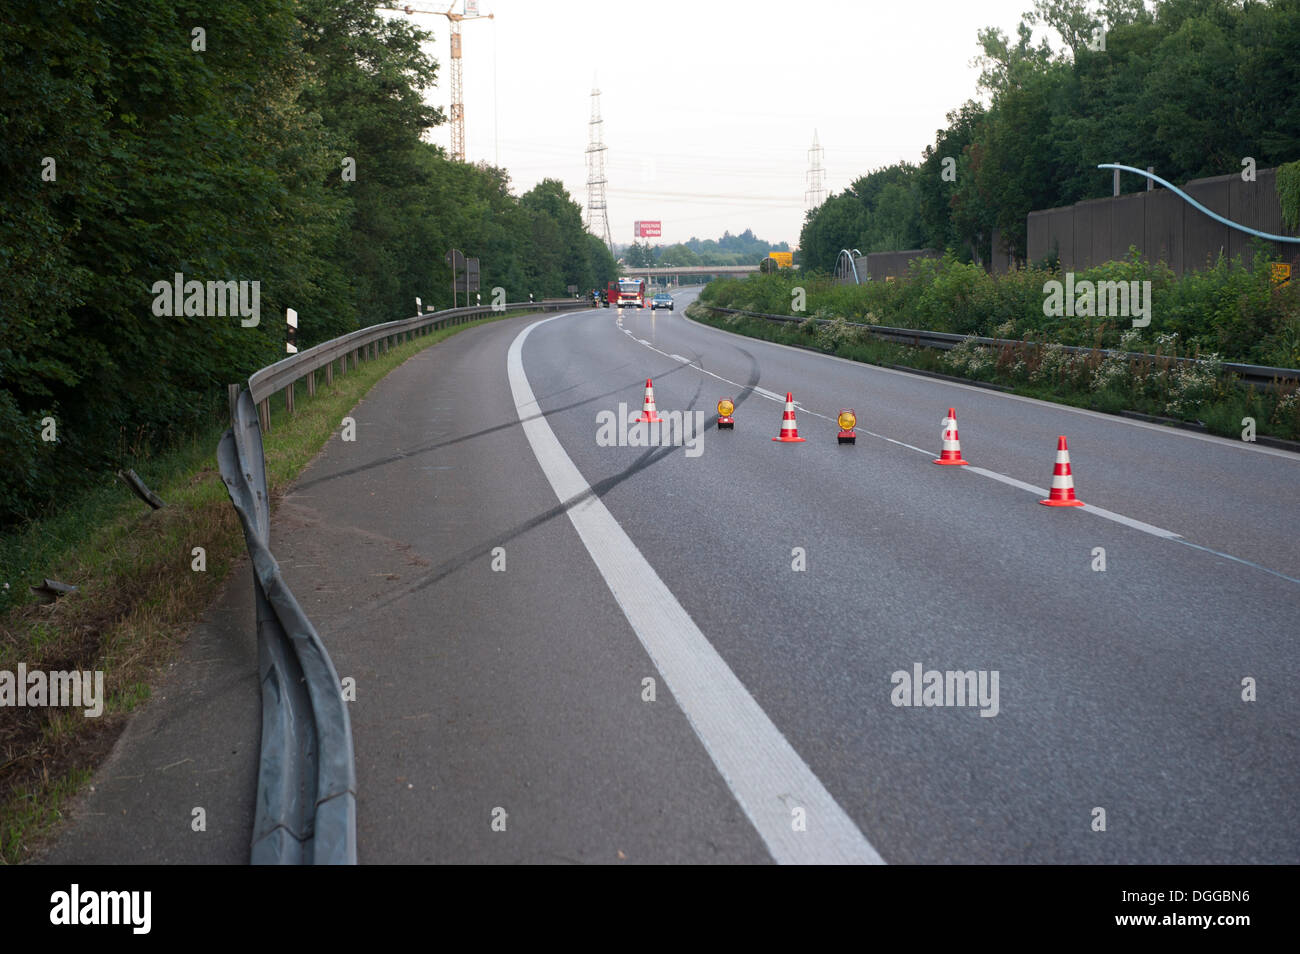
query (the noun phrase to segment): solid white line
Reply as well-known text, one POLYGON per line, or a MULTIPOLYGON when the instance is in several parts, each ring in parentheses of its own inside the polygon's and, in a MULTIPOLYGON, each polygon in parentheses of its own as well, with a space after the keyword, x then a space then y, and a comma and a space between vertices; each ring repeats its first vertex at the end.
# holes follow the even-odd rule
POLYGON ((1037 495, 1041 498, 1048 497, 1048 491, 1044 488, 1021 481, 1003 474, 972 465, 960 468, 968 472, 975 473, 1037 495))
POLYGON ((775 860, 780 863, 885 863, 746 689, 586 481, 563 448, 541 412, 522 363, 522 344, 534 329, 564 315, 558 315, 527 326, 514 339, 508 351, 507 371, 517 413, 537 460, 619 606, 724 779, 775 860), (808 830, 794 831, 795 808, 804 809, 808 830))
POLYGON ((1149 534, 1158 537, 1174 540, 1182 540, 1181 535, 1176 533, 1097 506, 1085 503, 1082 510, 1149 534))

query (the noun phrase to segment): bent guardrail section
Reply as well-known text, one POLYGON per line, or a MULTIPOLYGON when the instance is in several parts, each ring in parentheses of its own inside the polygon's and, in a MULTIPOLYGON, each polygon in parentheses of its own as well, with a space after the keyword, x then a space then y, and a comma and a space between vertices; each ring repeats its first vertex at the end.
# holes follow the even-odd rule
POLYGON ((255 864, 354 864, 356 860, 355 774, 350 721, 335 669, 322 642, 283 579, 269 548, 269 498, 257 411, 248 391, 239 393, 234 411, 235 424, 222 438, 218 451, 220 470, 242 524, 255 575, 260 683, 262 687, 262 739, 251 861, 255 864))
MULTIPOLYGON (((338 674, 319 635, 285 583, 269 545, 270 509, 262 434, 270 429, 269 398, 283 389, 291 413, 296 381, 306 376, 309 396, 315 393, 316 373, 323 368, 329 382, 339 361, 342 373, 366 356, 377 356, 397 341, 503 310, 474 307, 448 310, 372 326, 323 343, 261 369, 248 378, 248 389, 230 385, 232 427, 222 436, 217 453, 220 472, 239 517, 254 571, 260 683, 262 691, 262 731, 251 860, 253 864, 356 864, 356 778, 351 725, 338 674)), ((585 302, 566 299, 505 305, 506 311, 555 311, 588 307, 585 302)))
MULTIPOLYGON (((1045 346, 1048 342, 1025 341, 1014 339, 991 338, 876 325, 845 321, 848 326, 863 329, 875 337, 912 346, 950 350, 965 342, 969 342, 986 347, 1025 346, 1036 348, 1045 346)), ((1300 369, 1293 369, 1228 362, 1218 362, 1221 368, 1238 376, 1243 381, 1261 390, 1274 382, 1300 382, 1300 369)), ((1160 356, 1143 353, 1062 345, 1061 349, 1068 353, 1092 353, 1181 364, 1198 365, 1207 363, 1202 359, 1168 356, 1160 356)), ((815 318, 811 319, 713 306, 701 303, 708 310, 725 314, 737 314, 777 322, 802 322, 810 319, 819 324, 831 324, 834 319, 815 318)))

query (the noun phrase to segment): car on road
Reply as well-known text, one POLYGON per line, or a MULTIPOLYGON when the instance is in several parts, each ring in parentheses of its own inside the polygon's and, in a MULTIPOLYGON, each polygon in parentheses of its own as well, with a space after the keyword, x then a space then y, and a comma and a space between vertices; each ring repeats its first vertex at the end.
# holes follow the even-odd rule
POLYGON ((659 293, 654 296, 651 302, 651 306, 652 310, 659 308, 666 308, 673 311, 673 300, 671 296, 665 293, 659 293))

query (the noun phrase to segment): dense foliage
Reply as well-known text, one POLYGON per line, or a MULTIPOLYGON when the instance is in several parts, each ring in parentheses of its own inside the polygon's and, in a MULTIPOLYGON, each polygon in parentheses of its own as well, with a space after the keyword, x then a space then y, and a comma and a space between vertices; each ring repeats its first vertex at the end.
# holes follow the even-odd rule
POLYGON ((734 236, 728 231, 718 240, 701 240, 693 236, 688 241, 667 246, 636 242, 623 250, 623 260, 630 266, 674 265, 678 266, 745 265, 759 264, 772 252, 790 252, 789 244, 785 242, 773 244, 755 237, 750 228, 734 236))
POLYGON ((848 359, 895 367, 908 367, 996 384, 1022 395, 1113 413, 1126 411, 1193 422, 1218 435, 1238 438, 1248 423, 1260 434, 1294 440, 1300 437, 1300 392, 1293 383, 1275 383, 1262 390, 1242 386, 1216 355, 1185 346, 1177 333, 1148 334, 1135 328, 1121 334, 1118 346, 1134 355, 1102 351, 1067 352, 1061 344, 1020 342, 985 348, 969 340, 946 352, 882 340, 847 323, 843 317, 819 319, 827 312, 811 313, 802 322, 778 323, 741 315, 714 312, 695 304, 687 312, 709 324, 752 337, 813 349, 848 359), (1187 356, 1201 359, 1194 364, 1178 360, 1187 356))
MULTIPOLYGON (((1096 317, 1054 317, 1044 314, 1048 283, 1061 278, 1058 273, 1034 265, 993 276, 977 265, 959 262, 951 253, 940 259, 918 259, 911 264, 907 275, 896 281, 841 285, 828 278, 784 273, 714 281, 701 293, 702 302, 763 313, 792 315, 796 287, 804 289, 805 312, 874 324, 998 338, 1046 341, 1069 345, 1117 348, 1132 325, 1132 318, 1096 317)), ((1075 273, 1079 282, 1149 282, 1150 323, 1124 346, 1134 351, 1162 336, 1174 336, 1189 353, 1217 353, 1226 360, 1291 368, 1300 367, 1300 287, 1293 281, 1278 286, 1271 279, 1264 255, 1249 269, 1223 259, 1211 269, 1176 276, 1163 264, 1150 265, 1134 255, 1127 261, 1109 263, 1075 273)))
POLYGON ((582 231, 580 209, 552 179, 516 198, 502 170, 451 162, 421 135, 444 119, 421 95, 438 78, 429 35, 373 3, 339 0, 10 0, 0 26, 0 348, 0 524, 31 513, 54 498, 99 479, 144 442, 184 433, 220 399, 222 388, 284 352, 284 308, 299 312, 301 344, 312 344, 358 327, 412 315, 417 295, 429 306, 451 305, 451 276, 443 257, 452 245, 481 259, 483 292, 500 284, 510 300, 563 294, 567 286, 596 287, 615 274, 615 262, 602 244, 582 231), (153 285, 178 273, 187 280, 260 283, 260 324, 246 328, 240 317, 155 315, 153 285), (42 440, 42 419, 53 418, 57 440, 42 440))
MULTIPOLYGON (((982 101, 969 101, 952 111, 917 165, 903 162, 871 172, 809 213, 799 241, 805 266, 830 271, 841 248, 875 251, 921 247, 955 250, 964 260, 989 261, 995 229, 1017 261, 1025 259, 1027 213, 1110 194, 1111 172, 1095 168, 1106 161, 1153 168, 1171 182, 1238 172, 1248 156, 1262 169, 1297 159, 1300 149, 1300 0, 1158 0, 1148 5, 1139 0, 1037 0, 1012 40, 993 28, 979 33, 982 101), (1058 38, 1055 48, 1044 38, 1034 43, 1034 27, 1042 25, 1058 38)), ((1144 188, 1144 182, 1129 176, 1128 191, 1144 188)))

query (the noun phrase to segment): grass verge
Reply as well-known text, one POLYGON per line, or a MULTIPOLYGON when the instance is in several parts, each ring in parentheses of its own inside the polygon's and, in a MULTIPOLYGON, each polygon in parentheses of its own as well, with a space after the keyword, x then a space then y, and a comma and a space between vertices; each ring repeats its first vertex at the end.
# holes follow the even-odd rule
MULTIPOLYGON (((114 477, 57 512, 0 539, 0 672, 15 673, 21 662, 29 671, 103 671, 105 700, 102 715, 87 719, 80 710, 41 706, 0 708, 0 863, 18 863, 28 859, 60 822, 66 801, 80 791, 109 751, 132 711, 149 698, 151 688, 245 551, 240 525, 217 469, 215 449, 227 423, 215 421, 187 441, 136 466, 141 476, 167 505, 151 511, 114 477), (34 601, 27 587, 45 577, 76 585, 79 590, 47 606, 34 601), (204 569, 196 569, 195 547, 203 547, 204 569)), ((282 396, 272 399, 272 431, 263 438, 273 505, 324 445, 346 413, 386 374, 415 354, 464 329, 522 314, 516 312, 447 328, 398 346, 325 385, 320 371, 315 398, 308 398, 304 379, 295 392, 296 415, 289 419, 282 396)))

